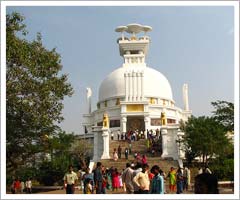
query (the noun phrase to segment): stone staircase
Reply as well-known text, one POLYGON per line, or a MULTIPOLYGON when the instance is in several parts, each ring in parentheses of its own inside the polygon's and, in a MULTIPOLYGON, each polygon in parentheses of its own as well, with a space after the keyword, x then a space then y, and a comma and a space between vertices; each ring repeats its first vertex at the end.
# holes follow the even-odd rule
POLYGON ((151 154, 147 153, 146 140, 144 139, 140 139, 140 140, 132 142, 132 154, 129 154, 128 159, 126 161, 124 151, 127 146, 128 149, 129 145, 130 144, 126 141, 122 140, 110 140, 109 143, 109 150, 111 159, 107 160, 103 160, 103 158, 101 161, 104 166, 108 168, 112 167, 117 168, 120 173, 123 169, 125 169, 127 161, 128 162, 135 162, 134 155, 135 152, 139 152, 142 156, 144 153, 147 157, 147 162, 150 167, 150 168, 154 165, 159 165, 162 170, 167 174, 169 170, 172 166, 176 168, 178 167, 178 163, 176 160, 168 159, 163 159, 158 155, 152 156, 151 154), (121 158, 116 161, 112 160, 114 149, 115 148, 117 149, 119 145, 121 146, 122 150, 122 154, 121 158))

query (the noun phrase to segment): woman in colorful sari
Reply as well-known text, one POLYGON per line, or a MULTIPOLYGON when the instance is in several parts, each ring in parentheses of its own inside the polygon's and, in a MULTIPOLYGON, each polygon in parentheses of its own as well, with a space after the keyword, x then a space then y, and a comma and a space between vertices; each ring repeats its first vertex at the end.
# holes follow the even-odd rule
POLYGON ((113 191, 118 189, 120 187, 119 178, 119 174, 117 170, 117 169, 116 167, 112 173, 112 189, 113 191))
POLYGON ((170 192, 174 192, 176 187, 176 172, 173 167, 171 167, 168 175, 169 179, 169 186, 170 192))
POLYGON ((107 188, 108 190, 112 190, 112 179, 111 170, 107 169, 106 171, 107 183, 107 188))
POLYGON ((113 160, 116 161, 118 160, 118 156, 116 148, 115 147, 113 154, 113 160))

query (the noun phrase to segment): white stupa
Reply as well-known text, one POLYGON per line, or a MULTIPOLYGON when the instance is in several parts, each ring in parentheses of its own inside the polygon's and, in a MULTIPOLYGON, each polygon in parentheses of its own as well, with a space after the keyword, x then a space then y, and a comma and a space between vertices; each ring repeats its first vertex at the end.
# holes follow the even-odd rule
POLYGON ((161 130, 162 144, 162 157, 171 157, 177 159, 183 156, 180 150, 177 142, 183 136, 179 130, 179 120, 185 121, 192 115, 189 109, 188 96, 188 88, 187 84, 183 84, 183 90, 184 110, 175 106, 175 102, 173 98, 171 86, 167 78, 160 72, 148 66, 145 61, 151 39, 145 34, 153 29, 149 26, 145 26, 138 24, 128 24, 130 25, 117 27, 115 31, 121 33, 121 37, 117 40, 119 47, 120 54, 124 59, 123 65, 110 73, 102 82, 100 86, 97 106, 97 110, 91 112, 91 88, 87 89, 88 106, 89 113, 83 115, 84 120, 83 125, 87 130, 88 134, 94 133, 94 156, 93 160, 106 159, 110 158, 109 153, 109 136, 113 131, 114 135, 119 130, 124 133, 131 129, 136 129, 140 131, 154 130, 158 129, 161 130), (131 37, 125 36, 126 31, 131 37))

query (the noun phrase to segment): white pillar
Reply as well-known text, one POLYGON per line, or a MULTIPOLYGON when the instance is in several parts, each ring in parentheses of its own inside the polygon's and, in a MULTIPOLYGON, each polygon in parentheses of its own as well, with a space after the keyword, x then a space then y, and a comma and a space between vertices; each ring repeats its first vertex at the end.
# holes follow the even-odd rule
POLYGON ((137 74, 137 101, 140 101, 141 95, 141 76, 139 72, 137 74))
POLYGON ((183 84, 183 98, 184 106, 184 110, 189 111, 189 107, 188 94, 188 85, 187 84, 183 84))
POLYGON ((142 101, 142 74, 140 71, 139 76, 139 101, 142 101))
POLYGON ((134 88, 135 94, 134 101, 137 101, 138 92, 137 85, 138 84, 137 81, 137 72, 134 72, 134 88))
POLYGON ((94 132, 94 150, 93 161, 95 161, 95 162, 99 160, 98 155, 98 132, 94 132))
POLYGON ((130 95, 131 97, 130 91, 131 93, 131 87, 130 83, 131 79, 130 81, 131 77, 131 75, 129 71, 127 75, 128 83, 128 101, 130 101, 130 95))
POLYGON ((141 72, 141 99, 143 102, 144 98, 144 72, 141 72))
POLYGON ((133 70, 132 75, 132 101, 136 100, 135 99, 135 73, 133 70))
POLYGON ((107 128, 102 128, 103 145, 103 153, 101 157, 101 159, 110 159, 109 152, 109 129, 107 128))
POLYGON ((146 116, 144 118, 145 126, 145 130, 150 130, 150 117, 146 116))
POLYGON ((139 85, 138 80, 138 73, 137 71, 135 75, 136 77, 136 88, 135 86, 136 92, 136 99, 134 100, 138 101, 138 95, 139 97, 138 88, 138 83, 139 85))
POLYGON ((129 85, 128 80, 128 73, 125 73, 125 101, 128 101, 129 90, 128 92, 129 88, 129 87, 128 83, 129 85))
POLYGON ((132 101, 135 101, 136 100, 135 96, 136 98, 136 86, 135 88, 136 84, 136 74, 133 70, 132 75, 132 82, 133 80, 132 89, 133 93, 132 97, 133 95, 132 101))
POLYGON ((88 113, 91 114, 91 95, 88 99, 88 113))
POLYGON ((133 86, 132 81, 132 73, 130 73, 129 80, 130 78, 129 83, 129 101, 132 101, 132 91, 133 87, 132 84, 133 86))
POLYGON ((164 157, 168 157, 167 142, 167 134, 168 132, 166 128, 165 127, 161 129, 162 141, 162 153, 161 157, 164 158, 164 157))
POLYGON ((92 92, 91 88, 86 88, 87 95, 87 99, 88 113, 89 115, 91 112, 91 100, 92 92))
POLYGON ((127 118, 126 117, 122 117, 121 121, 122 123, 122 132, 125 133, 128 131, 125 129, 127 129, 126 125, 127 121, 127 118))
POLYGON ((121 32, 121 35, 123 41, 124 39, 124 32, 121 32))

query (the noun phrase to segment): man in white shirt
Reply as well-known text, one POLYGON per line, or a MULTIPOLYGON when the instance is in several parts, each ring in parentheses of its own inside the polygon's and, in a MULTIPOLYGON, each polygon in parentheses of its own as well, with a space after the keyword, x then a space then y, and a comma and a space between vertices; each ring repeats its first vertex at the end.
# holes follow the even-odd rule
MULTIPOLYGON (((134 177, 139 173, 142 171, 142 165, 139 163, 137 163, 135 167, 134 164, 131 164, 131 167, 134 168, 136 169, 133 171, 133 177, 134 177)), ((134 182, 133 181, 134 190, 134 194, 139 194, 139 186, 134 182)), ((137 157, 137 152, 136 155, 137 157)))
POLYGON ((131 167, 130 163, 127 163, 126 165, 126 169, 124 171, 122 175, 122 180, 125 185, 126 189, 126 193, 128 194, 132 194, 134 193, 134 189, 132 181, 133 177, 133 169, 131 167))
POLYGON ((73 168, 71 164, 69 167, 69 170, 65 175, 63 179, 64 181, 64 185, 66 189, 66 194, 74 194, 74 193, 76 182, 78 179, 77 175, 73 170, 73 168))
POLYGON ((148 194, 149 192, 150 181, 149 179, 148 172, 149 168, 148 164, 143 164, 142 169, 142 171, 137 174, 133 179, 133 181, 139 188, 139 194, 148 194))

